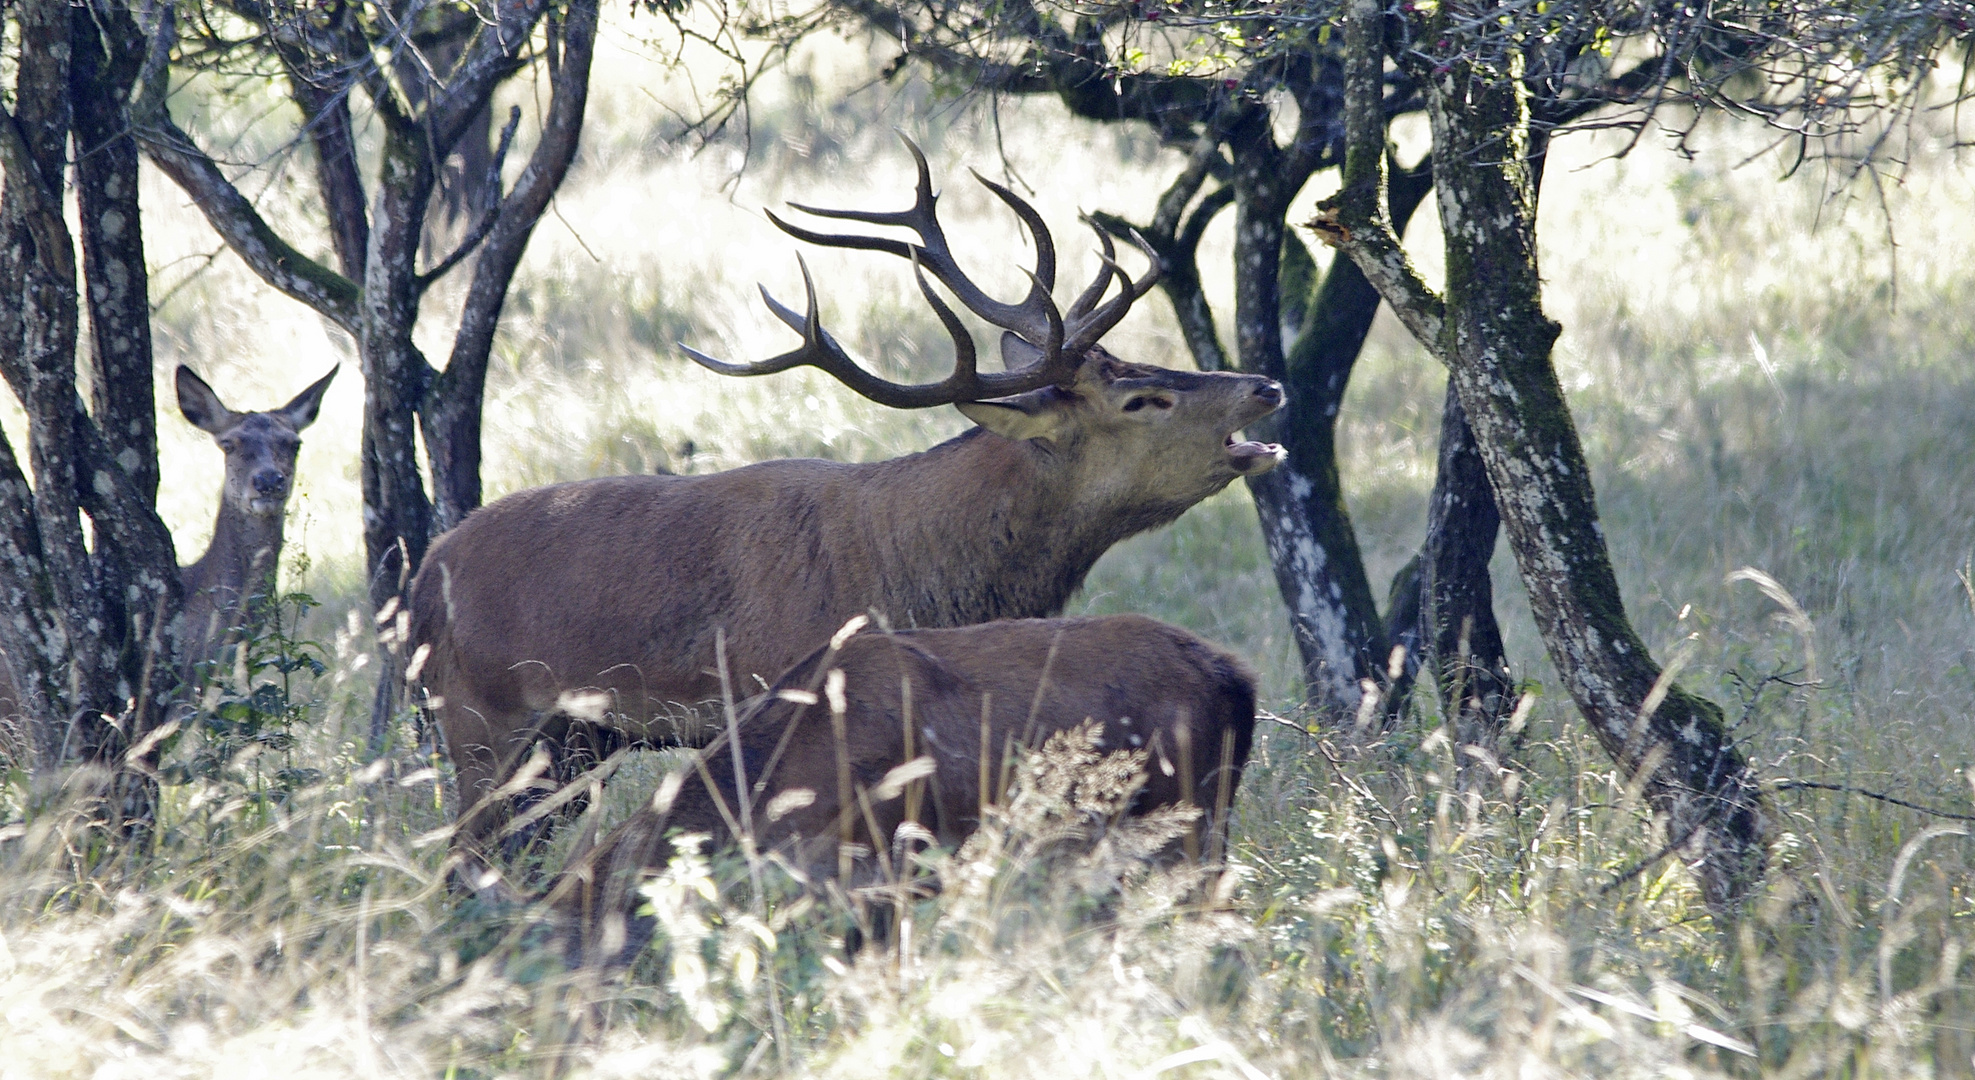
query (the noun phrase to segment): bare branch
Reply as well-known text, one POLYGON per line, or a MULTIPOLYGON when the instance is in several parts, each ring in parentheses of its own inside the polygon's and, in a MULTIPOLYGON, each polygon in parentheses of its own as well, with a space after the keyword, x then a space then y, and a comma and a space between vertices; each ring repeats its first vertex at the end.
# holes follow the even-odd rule
POLYGON ((1428 287, 1412 263, 1392 227, 1388 199, 1386 131, 1388 122, 1383 105, 1384 19, 1379 0, 1350 0, 1345 14, 1345 113, 1347 146, 1342 189, 1319 206, 1319 215, 1308 224, 1324 242, 1348 255, 1416 338, 1445 363, 1448 359, 1443 339, 1444 301, 1428 287))
POLYGON ((185 134, 159 105, 147 115, 133 114, 133 126, 149 158, 193 199, 212 226, 259 277, 278 290, 306 304, 353 335, 358 333, 361 290, 353 281, 299 252, 269 226, 252 204, 224 174, 218 165, 185 134))
MULTIPOLYGON (((492 231, 499 219, 505 202, 497 196, 495 202, 486 209, 457 247, 430 270, 417 276, 417 288, 421 293, 467 258, 492 231)), ((508 121, 502 130, 497 147, 487 171, 486 182, 488 189, 498 193, 503 165, 522 116, 520 107, 512 106, 508 121)))

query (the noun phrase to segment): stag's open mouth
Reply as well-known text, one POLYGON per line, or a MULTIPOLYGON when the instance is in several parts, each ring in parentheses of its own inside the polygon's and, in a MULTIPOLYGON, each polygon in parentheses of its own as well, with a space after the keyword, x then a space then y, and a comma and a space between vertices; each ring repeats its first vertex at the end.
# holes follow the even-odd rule
POLYGON ((1279 444, 1254 441, 1238 440, 1235 433, 1230 433, 1225 440, 1224 449, 1233 468, 1241 475, 1259 475, 1273 468, 1286 458, 1286 453, 1279 444))

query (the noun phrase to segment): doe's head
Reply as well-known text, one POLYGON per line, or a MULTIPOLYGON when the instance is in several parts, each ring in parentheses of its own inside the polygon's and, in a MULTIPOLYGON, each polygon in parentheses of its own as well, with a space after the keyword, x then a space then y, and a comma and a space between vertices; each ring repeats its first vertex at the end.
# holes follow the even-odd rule
POLYGON ((177 367, 175 385, 180 411, 187 421, 212 436, 225 455, 226 472, 222 498, 225 505, 248 515, 281 516, 291 489, 300 442, 299 433, 316 420, 324 394, 340 365, 279 409, 262 412, 235 412, 226 406, 211 387, 187 366, 177 367))

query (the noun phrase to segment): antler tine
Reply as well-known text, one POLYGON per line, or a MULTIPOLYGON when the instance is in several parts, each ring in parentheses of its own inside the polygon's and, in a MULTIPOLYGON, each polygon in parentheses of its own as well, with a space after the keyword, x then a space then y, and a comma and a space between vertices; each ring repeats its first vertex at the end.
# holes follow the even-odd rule
POLYGON ((929 164, 922 151, 910 138, 899 134, 914 159, 917 175, 914 205, 903 211, 870 211, 812 207, 798 202, 789 204, 802 212, 833 219, 909 228, 919 236, 919 245, 884 237, 823 233, 793 225, 768 212, 769 219, 786 232, 803 241, 823 246, 878 251, 906 258, 917 257, 931 275, 950 290, 963 306, 992 325, 1013 331, 1033 341, 1048 334, 1049 317, 1039 309, 1051 303, 1048 294, 1054 275, 1054 248, 1046 227, 1035 210, 1013 193, 983 179, 1023 220, 1039 248, 1037 272, 1045 278, 1042 289, 1033 287, 1021 303, 1011 305, 992 299, 966 276, 954 258, 936 215, 937 193, 933 191, 929 164))
POLYGON ((1099 255, 1109 271, 1126 284, 1120 295, 1074 323, 1069 330, 1065 349, 1079 357, 1121 320, 1135 302, 1144 296, 1162 277, 1162 266, 1158 253, 1135 228, 1131 233, 1132 242, 1149 259, 1148 271, 1136 281, 1108 254, 1099 255))
POLYGON ((805 346, 761 362, 737 364, 720 360, 680 342, 678 347, 696 362, 720 374, 738 376, 754 376, 778 373, 805 364, 821 366, 810 354, 817 349, 842 351, 830 336, 820 328, 817 299, 811 275, 804 261, 798 255, 798 262, 804 279, 808 316, 799 315, 775 299, 764 286, 758 286, 764 302, 780 321, 804 336, 805 346))
POLYGON ((1005 186, 989 179, 975 170, 969 169, 975 179, 1001 199, 1023 221, 1037 247, 1037 266, 1032 275, 1041 282, 1045 292, 1053 289, 1055 282, 1056 261, 1052 235, 1040 215, 1032 205, 1005 186))
MULTIPOLYGON (((1061 381, 1060 373, 1044 363, 1002 375, 979 375, 974 342, 952 309, 938 298, 914 257, 916 281, 955 343, 955 369, 944 381, 928 384, 900 384, 881 378, 862 368, 821 325, 814 279, 804 260, 797 258, 804 280, 806 314, 799 314, 779 302, 763 286, 762 299, 779 320, 803 336, 802 346, 762 362, 739 364, 723 361, 680 343, 680 348, 697 363, 722 375, 753 376, 773 374, 806 365, 821 369, 857 393, 884 406, 906 409, 923 408, 1019 393, 1061 381)), ((1052 341, 1061 346, 1062 331, 1059 322, 1052 341)))
MULTIPOLYGON (((764 209, 764 215, 781 230, 800 240, 820 246, 876 251, 911 259, 915 246, 904 241, 888 238, 846 234, 821 233, 786 221, 770 211, 764 209)), ((838 217, 849 212, 826 212, 791 203, 790 205, 805 212, 828 217, 838 217)))
POLYGON ((955 349, 955 368, 944 384, 958 388, 964 385, 971 393, 954 397, 954 401, 965 400, 978 395, 979 385, 976 345, 970 333, 949 306, 944 303, 927 279, 916 253, 912 259, 914 276, 922 294, 948 332, 955 349))
MULTIPOLYGON (((927 246, 945 250, 945 240, 936 219, 937 192, 933 191, 929 163, 916 143, 899 130, 899 135, 914 158, 917 172, 914 206, 902 211, 870 211, 850 209, 818 208, 791 201, 790 206, 805 213, 833 219, 858 221, 870 224, 913 228, 927 246)), ((833 240, 877 239, 833 236, 833 240)), ((777 221, 787 231, 795 232, 790 227, 777 221)), ((903 245, 896 241, 881 241, 890 244, 903 245)), ((894 250, 886 246, 875 250, 894 250)), ((836 246, 861 246, 853 243, 836 246)))
POLYGON ((935 400, 920 400, 927 395, 913 393, 924 388, 902 386, 885 381, 864 371, 820 325, 817 297, 812 276, 803 260, 797 257, 804 279, 807 315, 799 315, 778 301, 762 286, 761 291, 764 301, 777 318, 803 335, 804 343, 798 348, 759 363, 736 364, 723 361, 680 343, 681 349, 694 361, 720 374, 738 376, 758 376, 778 373, 802 365, 813 366, 825 371, 854 390, 883 404, 904 408, 922 407, 946 402, 935 400))
MULTIPOLYGON (((1064 315, 1065 321, 1074 324, 1088 315, 1107 290, 1116 270, 1115 257, 1115 247, 1108 233, 1093 219, 1086 215, 1082 218, 1095 232, 1100 242, 1102 266, 1096 278, 1072 304, 1064 315)), ((1124 280, 1129 289, 1129 277, 1124 280)))

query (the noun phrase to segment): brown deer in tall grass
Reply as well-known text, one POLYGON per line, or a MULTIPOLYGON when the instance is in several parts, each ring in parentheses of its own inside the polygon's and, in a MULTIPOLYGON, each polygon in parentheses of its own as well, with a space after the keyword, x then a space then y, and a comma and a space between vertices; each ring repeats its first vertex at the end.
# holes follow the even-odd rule
POLYGON ((571 865, 549 890, 550 905, 590 959, 616 959, 649 937, 650 921, 633 918, 641 879, 668 863, 679 834, 708 835, 716 848, 732 847, 745 834, 759 855, 776 859, 812 887, 834 879, 844 891, 906 879, 914 841, 955 849, 979 827, 988 805, 1001 803, 1016 754, 1086 724, 1095 725, 1097 753, 1134 753, 1099 786, 1129 787, 1129 771, 1143 776, 1125 813, 1191 806, 1202 812, 1164 854, 1218 857, 1225 847, 1227 814, 1252 742, 1256 696, 1253 676, 1239 659, 1174 626, 1130 615, 1101 618, 1006 621, 955 629, 860 633, 819 649, 788 671, 736 721, 734 735, 702 752, 665 807, 644 806, 571 865))
POLYGON ((806 316, 763 296, 775 314, 805 339, 798 349, 757 365, 728 364, 688 349, 694 360, 724 375, 757 376, 813 364, 873 401, 903 409, 954 404, 979 426, 928 451, 870 464, 781 459, 705 476, 624 476, 553 485, 515 494, 477 511, 432 547, 409 592, 411 666, 421 677, 457 772, 462 843, 482 838, 510 812, 506 799, 491 799, 537 742, 557 747, 577 716, 646 743, 702 743, 717 730, 715 636, 723 634, 737 685, 784 671, 853 616, 874 610, 895 626, 946 627, 1058 613, 1104 550, 1125 537, 1165 523, 1238 478, 1266 472, 1282 458, 1279 446, 1237 440, 1238 429, 1283 405, 1280 384, 1257 375, 1176 371, 1119 360, 1097 343, 1155 283, 1158 265, 1132 281, 1101 230, 1102 269, 1066 310, 1054 303, 1055 246, 1037 211, 1005 187, 981 179, 1025 224, 1038 252, 1027 298, 1015 305, 991 299, 960 270, 940 229, 927 161, 907 140, 919 169, 915 205, 897 213, 797 208, 811 214, 912 230, 918 241, 818 233, 772 220, 810 243, 885 252, 910 259, 921 291, 954 340, 955 370, 940 382, 903 386, 861 368, 819 324, 815 291, 805 266, 806 316), (1004 372, 979 372, 974 340, 927 280, 929 273, 975 315, 1000 328, 1004 372))
MULTIPOLYGON (((279 409, 260 412, 234 412, 223 403, 214 390, 186 365, 176 369, 175 390, 181 413, 188 422, 211 435, 224 454, 225 470, 213 535, 204 554, 195 563, 180 568, 184 600, 180 622, 179 653, 181 677, 190 682, 199 664, 216 659, 226 644, 254 627, 250 599, 268 594, 282 549, 285 511, 292 487, 301 431, 314 422, 336 367, 279 409)), ((0 654, 0 716, 26 711, 30 703, 21 701, 4 654, 0 654)))

